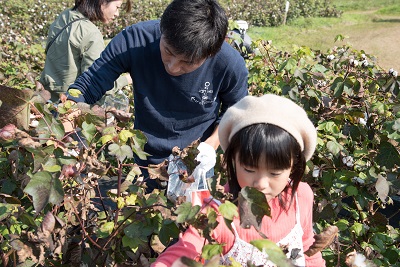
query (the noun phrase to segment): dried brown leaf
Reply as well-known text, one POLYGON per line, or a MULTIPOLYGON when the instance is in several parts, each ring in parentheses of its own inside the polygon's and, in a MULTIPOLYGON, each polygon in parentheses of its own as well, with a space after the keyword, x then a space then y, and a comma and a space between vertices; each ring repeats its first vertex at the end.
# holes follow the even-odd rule
POLYGON ((87 164, 86 168, 87 172, 92 172, 96 174, 101 176, 105 175, 110 167, 110 163, 106 162, 102 162, 97 159, 97 157, 93 156, 88 156, 87 159, 87 164))
POLYGON ((30 138, 23 138, 19 140, 18 144, 23 147, 30 148, 34 148, 32 149, 38 148, 42 146, 39 142, 34 141, 33 139, 29 137, 30 138))
POLYGON ((194 170, 199 163, 195 160, 199 152, 197 148, 200 143, 200 139, 193 141, 190 145, 183 149, 180 155, 181 158, 186 167, 189 174, 192 174, 194 170))
POLYGON ((49 232, 49 233, 53 232, 55 226, 55 222, 56 222, 54 217, 52 213, 50 212, 48 212, 44 218, 41 224, 41 230, 44 232, 49 232))
POLYGON ((163 181, 168 181, 168 177, 169 177, 167 170, 168 166, 168 160, 164 160, 164 161, 158 164, 149 164, 148 168, 149 176, 152 179, 159 179, 163 181))
POLYGON ((151 244, 150 244, 152 249, 157 253, 159 253, 159 254, 165 250, 166 246, 162 244, 162 242, 160 240, 158 235, 153 235, 152 239, 151 240, 151 244))
POLYGON ((120 110, 118 110, 114 108, 115 109, 108 110, 107 112, 111 113, 117 120, 123 122, 127 122, 132 118, 133 114, 131 113, 120 110))
POLYGON ((315 241, 305 253, 307 256, 311 256, 324 249, 330 245, 338 234, 339 230, 337 226, 328 226, 328 227, 324 229, 321 233, 314 236, 315 241))

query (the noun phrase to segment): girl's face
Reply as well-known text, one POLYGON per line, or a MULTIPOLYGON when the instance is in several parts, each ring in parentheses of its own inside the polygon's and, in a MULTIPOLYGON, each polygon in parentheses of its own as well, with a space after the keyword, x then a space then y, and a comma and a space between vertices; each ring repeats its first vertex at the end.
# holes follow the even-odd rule
MULTIPOLYGON (((288 184, 291 171, 291 168, 285 169, 272 169, 262 165, 257 168, 243 165, 239 161, 238 157, 240 156, 236 155, 235 160, 235 166, 237 179, 240 186, 242 188, 246 186, 252 187, 264 193, 268 201, 277 196, 281 193, 288 184)), ((266 160, 260 159, 260 163, 266 160)))
POLYGON ((123 0, 118 0, 114 1, 108 2, 102 5, 101 8, 103 13, 104 19, 103 23, 106 24, 110 23, 111 22, 117 17, 119 16, 119 8, 120 10, 122 3, 123 5, 123 0))

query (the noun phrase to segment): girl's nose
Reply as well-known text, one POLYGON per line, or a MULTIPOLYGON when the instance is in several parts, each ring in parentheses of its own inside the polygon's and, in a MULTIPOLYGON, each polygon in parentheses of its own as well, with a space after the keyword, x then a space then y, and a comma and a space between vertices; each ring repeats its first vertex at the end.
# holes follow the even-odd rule
POLYGON ((255 179, 253 182, 253 187, 259 190, 260 191, 261 191, 268 187, 269 185, 269 181, 268 177, 260 177, 259 179, 255 179))

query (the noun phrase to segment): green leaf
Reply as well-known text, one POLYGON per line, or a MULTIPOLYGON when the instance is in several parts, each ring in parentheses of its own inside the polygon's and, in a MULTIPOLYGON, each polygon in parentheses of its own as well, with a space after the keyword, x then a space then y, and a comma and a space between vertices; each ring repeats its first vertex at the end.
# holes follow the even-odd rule
POLYGON ((293 76, 299 78, 301 81, 306 82, 307 80, 308 75, 306 74, 308 73, 307 70, 299 69, 296 68, 294 72, 293 76))
POLYGON ((360 223, 356 222, 354 222, 354 224, 350 227, 350 231, 354 233, 358 237, 363 236, 361 235, 365 234, 365 230, 366 232, 364 225, 360 223))
POLYGON ((294 73, 295 69, 296 67, 297 69, 297 60, 292 58, 289 59, 283 63, 280 67, 280 71, 282 71, 284 69, 291 73, 294 73))
POLYGON ((239 217, 238 208, 238 207, 231 202, 230 201, 226 201, 219 206, 219 211, 221 215, 225 218, 229 219, 231 222, 234 218, 235 217, 239 217))
POLYGON ((378 164, 387 168, 390 169, 394 168, 395 165, 400 166, 400 156, 398 151, 397 150, 391 143, 387 142, 381 142, 381 145, 380 145, 378 154, 375 159, 378 164))
POLYGON ((133 153, 131 147, 127 146, 129 145, 124 145, 120 146, 117 144, 113 143, 108 146, 110 156, 111 155, 112 155, 116 156, 119 161, 122 162, 126 159, 124 158, 131 158, 133 157, 133 153))
POLYGON ((96 128, 94 124, 90 123, 87 123, 85 120, 82 124, 82 133, 86 139, 89 143, 91 142, 96 132, 96 128))
POLYGON ((340 133, 339 127, 333 122, 331 121, 327 121, 329 122, 326 122, 319 124, 317 128, 321 131, 322 130, 327 132, 328 133, 332 134, 336 134, 340 133))
POLYGON ((196 215, 200 210, 200 206, 197 205, 193 206, 192 205, 190 202, 184 202, 186 203, 182 203, 176 210, 175 212, 177 215, 176 223, 181 223, 188 222, 194 219, 196 215))
POLYGON ((124 233, 130 238, 138 238, 143 241, 147 241, 149 236, 153 233, 154 230, 153 227, 143 223, 144 222, 138 221, 134 221, 133 223, 129 225, 124 229, 124 233))
POLYGON ((6 218, 13 213, 17 211, 18 207, 22 206, 21 205, 15 204, 8 204, 0 203, 0 221, 4 220, 6 218))
POLYGON ((348 221, 344 219, 341 219, 335 223, 336 224, 334 225, 338 227, 340 231, 347 230, 348 228, 349 223, 348 221))
POLYGON ((345 39, 350 37, 346 36, 345 36, 341 34, 337 34, 339 35, 336 35, 334 40, 335 42, 339 41, 343 41, 345 39))
POLYGON ((0 192, 4 193, 9 194, 11 195, 17 187, 17 185, 15 181, 13 180, 5 179, 1 184, 0 192))
POLYGON ((386 110, 388 109, 388 108, 387 104, 386 104, 382 102, 376 102, 371 105, 372 112, 373 111, 380 115, 384 115, 386 110))
POLYGON ((356 187, 354 186, 347 186, 346 189, 346 193, 350 196, 356 196, 358 193, 358 191, 356 187))
POLYGON ((334 91, 334 96, 338 98, 341 97, 342 94, 344 89, 344 81, 342 77, 337 77, 334 81, 331 86, 331 90, 334 91))
POLYGON ((113 136, 111 135, 105 135, 101 137, 100 140, 101 141, 103 145, 107 143, 108 143, 108 142, 113 140, 113 136))
POLYGON ((143 133, 143 132, 136 130, 135 133, 136 134, 132 137, 133 141, 133 145, 131 146, 133 151, 140 159, 144 160, 151 154, 144 152, 144 146, 147 142, 147 138, 143 133))
POLYGON ((169 243, 171 239, 176 238, 178 237, 180 232, 178 227, 173 220, 169 219, 165 219, 162 223, 162 226, 159 232, 159 238, 163 245, 167 246, 169 243))
POLYGON ((97 234, 99 238, 105 238, 109 236, 112 232, 114 228, 114 222, 110 221, 112 222, 107 222, 101 225, 97 230, 97 234))
POLYGON ((293 266, 290 261, 283 252, 281 248, 274 242, 270 240, 266 239, 262 239, 258 240, 253 240, 249 242, 260 250, 260 251, 264 252, 268 255, 268 259, 270 260, 278 266, 281 267, 293 267, 293 266))
POLYGON ((25 188, 24 192, 31 195, 33 199, 33 204, 36 212, 38 213, 42 211, 45 206, 49 203, 56 205, 60 204, 63 201, 64 193, 62 185, 59 179, 54 177, 48 172, 43 171, 37 173, 32 176, 30 181, 25 188))
POLYGON ((222 247, 223 248, 221 244, 207 244, 203 247, 201 256, 206 260, 209 260, 213 258, 213 257, 217 255, 221 255, 222 251, 222 247))
POLYGON ((400 142, 400 118, 394 121, 386 122, 384 124, 388 133, 388 138, 395 140, 399 142, 400 142))
POLYGON ((128 130, 121 130, 121 132, 119 134, 119 140, 124 143, 126 143, 130 137, 136 136, 135 135, 132 131, 128 130))
POLYGON ((52 133, 55 135, 56 139, 61 140, 64 138, 65 132, 63 124, 56 121, 55 118, 52 118, 51 129, 52 133))
POLYGON ((61 166, 59 165, 53 165, 49 166, 45 165, 44 167, 43 165, 43 170, 46 171, 50 172, 52 173, 61 171, 61 166))
POLYGON ((400 254, 398 253, 398 249, 387 249, 386 251, 382 253, 385 258, 388 259, 389 263, 392 264, 398 263, 400 258, 400 254))
POLYGON ((140 246, 144 246, 142 247, 148 246, 148 243, 138 238, 131 238, 128 236, 124 235, 122 238, 122 243, 124 247, 129 247, 135 254, 137 250, 138 250, 140 246))
POLYGON ((368 149, 364 147, 364 148, 359 149, 355 149, 353 153, 354 157, 356 158, 360 158, 364 156, 368 155, 368 149))
POLYGON ((323 65, 319 64, 317 64, 313 66, 311 70, 313 72, 317 72, 315 73, 321 74, 325 73, 327 71, 327 67, 326 69, 323 65))
POLYGON ((326 145, 327 148, 334 156, 338 156, 340 152, 340 151, 344 150, 343 146, 338 143, 335 141, 328 141, 326 145))

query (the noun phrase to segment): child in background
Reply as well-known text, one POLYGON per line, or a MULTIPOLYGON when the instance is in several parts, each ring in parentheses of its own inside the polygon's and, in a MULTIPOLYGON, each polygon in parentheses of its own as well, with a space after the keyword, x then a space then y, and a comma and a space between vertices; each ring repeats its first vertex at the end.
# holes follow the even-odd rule
MULTIPOLYGON (((321 267, 326 265, 320 252, 309 257, 303 253, 314 243, 313 222, 312 218, 313 210, 313 193, 309 185, 301 181, 306 165, 306 161, 310 159, 315 149, 317 138, 316 129, 303 109, 287 98, 270 94, 259 97, 253 96, 247 96, 228 109, 224 115, 219 125, 219 135, 221 147, 224 151, 224 158, 228 174, 229 191, 237 198, 241 188, 248 186, 253 187, 264 193, 271 209, 271 217, 264 216, 260 227, 263 234, 279 245, 288 249, 287 255, 296 266, 310 266, 321 267)), ((219 214, 218 219, 219 225, 212 231, 212 236, 219 244, 225 244, 220 260, 220 264, 229 265, 231 258, 247 267, 247 261, 251 260, 255 265, 270 266, 276 266, 269 260, 266 255, 249 243, 253 240, 261 239, 260 234, 253 227, 246 229, 240 227, 240 218, 235 218, 232 224, 233 232, 225 224, 223 217, 219 214)), ((170 247, 158 257, 151 267, 172 266, 186 266, 178 259, 183 256, 199 260, 203 246, 208 243, 198 232, 195 228, 189 227, 187 231, 181 236, 178 242, 170 247)), ((210 205, 217 210, 219 201, 212 201, 210 205)))

